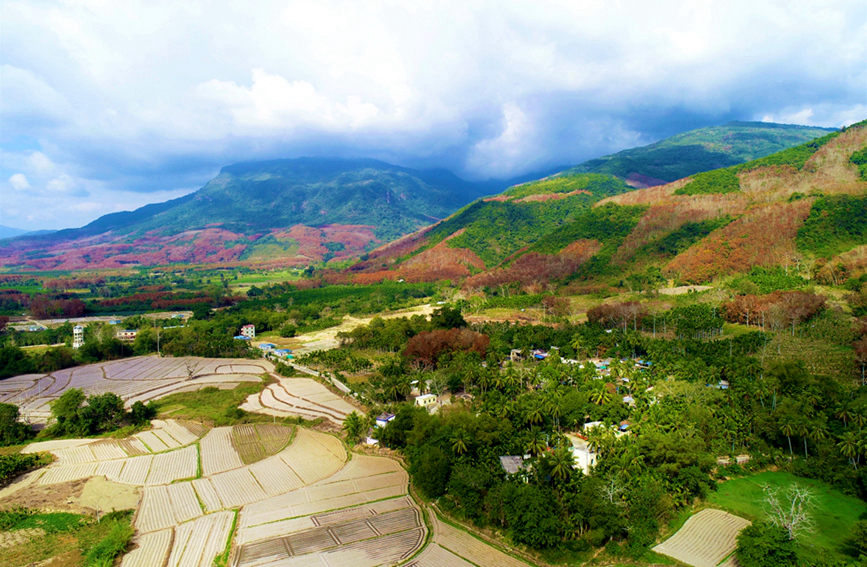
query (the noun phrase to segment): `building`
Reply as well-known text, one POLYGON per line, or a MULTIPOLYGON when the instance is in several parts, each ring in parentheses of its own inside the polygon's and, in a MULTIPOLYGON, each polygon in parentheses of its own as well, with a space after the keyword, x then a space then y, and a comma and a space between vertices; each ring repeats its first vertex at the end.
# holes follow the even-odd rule
POLYGON ((389 423, 395 419, 395 415, 391 413, 383 413, 376 417, 375 422, 375 427, 385 427, 389 423))
POLYGON ((501 466, 507 475, 512 475, 526 469, 525 458, 522 456, 499 456, 501 466))
POLYGON ((294 358, 292 354, 292 350, 283 348, 278 349, 273 349, 272 352, 276 357, 284 359, 290 359, 294 358))
POLYGON ((72 344, 73 348, 78 349, 84 345, 84 327, 80 325, 76 325, 73 329, 73 340, 72 344))
POLYGON ((250 339, 255 338, 256 335, 255 330, 255 325, 251 324, 248 324, 241 327, 241 335, 246 337, 250 339))
POLYGON ((137 330, 124 329, 120 330, 116 333, 116 338, 121 341, 130 342, 134 341, 137 335, 137 330))
POLYGON ((265 352, 273 351, 274 350, 276 346, 272 343, 262 343, 258 345, 258 348, 265 352))
POLYGON ((422 394, 424 395, 417 396, 415 400, 415 404, 422 407, 427 407, 437 402, 437 396, 434 394, 422 394))

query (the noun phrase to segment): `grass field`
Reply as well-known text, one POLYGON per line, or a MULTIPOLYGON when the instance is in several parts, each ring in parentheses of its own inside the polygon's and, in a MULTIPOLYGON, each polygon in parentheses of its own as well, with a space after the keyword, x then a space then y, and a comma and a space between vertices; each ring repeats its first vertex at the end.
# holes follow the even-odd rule
POLYGON ((752 520, 765 518, 763 485, 778 488, 784 491, 794 484, 809 488, 813 495, 812 516, 815 523, 814 532, 802 538, 801 544, 805 559, 814 558, 845 560, 844 548, 855 524, 862 515, 867 514, 867 504, 855 497, 846 495, 828 485, 820 481, 802 478, 783 472, 764 472, 746 477, 730 480, 721 484, 718 490, 709 497, 709 502, 714 506, 752 520))
MULTIPOLYGON (((251 416, 237 408, 248 396, 258 393, 266 384, 262 383, 243 383, 232 389, 224 390, 213 387, 207 387, 197 391, 172 394, 155 401, 156 408, 159 416, 176 419, 185 419, 208 422, 216 426, 230 425, 247 421, 255 421, 257 416, 251 416)), ((261 421, 269 421, 273 418, 261 415, 261 421)))
POLYGON ((114 558, 126 548, 133 532, 131 525, 132 511, 115 512, 107 515, 99 522, 85 516, 66 513, 41 513, 29 511, 23 513, 5 512, 0 519, 4 531, 13 533, 20 530, 41 530, 41 532, 29 532, 29 536, 19 544, 6 547, 2 550, 2 565, 11 567, 30 565, 53 557, 52 565, 66 566, 79 565, 111 565, 114 558))

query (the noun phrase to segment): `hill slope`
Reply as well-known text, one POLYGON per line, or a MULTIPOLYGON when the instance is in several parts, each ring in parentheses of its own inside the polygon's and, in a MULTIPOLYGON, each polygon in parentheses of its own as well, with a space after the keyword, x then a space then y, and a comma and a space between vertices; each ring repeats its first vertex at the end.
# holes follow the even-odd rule
POLYGON ((844 269, 850 273, 867 268, 867 241, 865 235, 867 180, 862 177, 861 153, 867 145, 867 122, 747 163, 697 174, 665 185, 633 191, 620 179, 606 174, 571 172, 511 188, 500 195, 474 202, 441 223, 370 253, 364 261, 350 268, 354 282, 399 277, 414 280, 465 278, 465 287, 490 287, 512 282, 544 286, 548 281, 581 278, 616 281, 633 274, 662 274, 685 282, 698 282, 760 266, 789 265, 814 261, 818 271, 844 269))
POLYGON ((303 264, 361 253, 367 247, 399 237, 434 222, 487 191, 488 187, 469 183, 444 170, 416 171, 373 160, 351 160, 303 158, 238 164, 223 168, 219 175, 191 195, 131 211, 106 215, 79 229, 64 230, 42 237, 16 239, 0 248, 0 263, 7 267, 49 269, 99 268, 184 262, 205 263, 250 260, 276 261, 303 264))
POLYGON ((664 184, 696 173, 733 165, 757 159, 830 133, 833 129, 795 125, 755 122, 732 122, 725 125, 698 129, 679 134, 647 146, 630 149, 579 164, 565 173, 606 173, 625 179, 635 188, 664 184))

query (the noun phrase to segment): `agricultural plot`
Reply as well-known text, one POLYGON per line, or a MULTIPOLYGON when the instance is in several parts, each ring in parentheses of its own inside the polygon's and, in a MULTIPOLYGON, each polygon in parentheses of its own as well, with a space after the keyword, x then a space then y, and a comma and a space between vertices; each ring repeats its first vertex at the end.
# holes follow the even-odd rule
POLYGON ((163 565, 171 548, 173 536, 173 530, 167 529, 138 536, 134 541, 136 548, 124 556, 120 567, 151 567, 157 565, 163 565))
POLYGON ((412 561, 405 566, 408 567, 440 567, 444 566, 455 567, 474 567, 472 563, 467 562, 467 561, 435 543, 430 543, 427 548, 412 561))
POLYGON ((258 395, 251 395, 240 408, 244 410, 280 416, 297 416, 309 419, 324 418, 341 425, 344 418, 356 408, 314 380, 306 378, 281 378, 279 382, 271 384, 258 395))
POLYGON ((654 551, 674 558, 684 563, 698 567, 715 567, 735 549, 737 535, 742 529, 750 524, 748 520, 717 509, 705 509, 690 517, 679 531, 667 540, 653 548, 654 551))
POLYGON ((246 464, 254 463, 275 454, 288 445, 293 430, 286 426, 274 424, 241 424, 233 427, 231 431, 231 442, 241 459, 246 464))
POLYGON ((273 370, 273 365, 266 361, 258 361, 194 358, 163 358, 155 356, 143 356, 71 368, 48 374, 32 374, 16 376, 3 380, 0 384, 0 402, 12 403, 19 406, 23 415, 33 422, 44 423, 50 418, 50 403, 70 388, 81 388, 88 396, 112 392, 123 398, 128 408, 135 401, 147 401, 184 389, 195 389, 210 385, 228 387, 242 382, 260 380, 259 375, 273 370))
POLYGON ((204 476, 210 476, 222 472, 242 467, 244 463, 242 462, 231 441, 231 427, 216 427, 203 437, 200 443, 201 453, 202 472, 204 476))
POLYGON ((227 545, 235 512, 227 511, 202 517, 194 521, 180 525, 174 531, 174 541, 167 565, 171 567, 188 567, 209 566, 213 564, 215 558, 223 552, 227 545))
POLYGON ((432 519, 434 523, 434 541, 446 550, 480 567, 528 567, 526 563, 499 550, 469 534, 439 520, 433 515, 432 519))
POLYGON ((157 486, 144 488, 142 502, 135 520, 135 527, 139 533, 146 533, 168 528, 203 515, 202 510, 191 483, 187 482, 164 486, 157 486))
POLYGON ((425 532, 420 512, 408 497, 393 499, 392 505, 381 511, 375 506, 363 506, 326 514, 295 519, 281 523, 276 531, 271 524, 263 527, 280 536, 263 539, 240 546, 237 554, 237 565, 247 567, 267 565, 351 565, 355 567, 365 567, 398 562, 411 556, 423 543, 425 532))
POLYGON ((166 484, 196 476, 198 461, 197 449, 193 446, 154 455, 149 454, 124 458, 108 458, 126 455, 122 450, 122 443, 107 440, 71 448, 56 450, 65 457, 48 466, 38 480, 38 484, 47 485, 96 476, 104 476, 110 480, 126 484, 143 485, 153 485, 166 484), (104 442, 109 449, 101 449, 104 442), (99 453, 109 457, 100 458, 99 453))

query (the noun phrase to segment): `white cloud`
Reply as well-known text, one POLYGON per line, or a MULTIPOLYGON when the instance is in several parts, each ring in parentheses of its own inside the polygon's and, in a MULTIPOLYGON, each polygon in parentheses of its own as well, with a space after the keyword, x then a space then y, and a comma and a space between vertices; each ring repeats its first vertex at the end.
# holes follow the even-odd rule
POLYGON ((861 0, 793 4, 785 1, 639 2, 504 1, 370 2, 267 0, 248 5, 225 1, 161 3, 133 0, 127 2, 6 0, 3 5, 4 39, 0 60, 0 150, 34 163, 0 163, 0 180, 20 172, 37 192, 66 188, 70 200, 75 192, 174 189, 202 184, 219 165, 244 160, 328 153, 382 157, 406 163, 445 166, 467 175, 507 175, 550 165, 572 163, 673 132, 678 119, 695 126, 733 119, 768 117, 779 121, 837 125, 863 119, 867 113, 867 14, 861 0))
POLYGON ((20 173, 18 173, 13 175, 9 178, 9 182, 13 189, 17 191, 22 191, 28 189, 30 186, 29 182, 26 176, 20 173))

